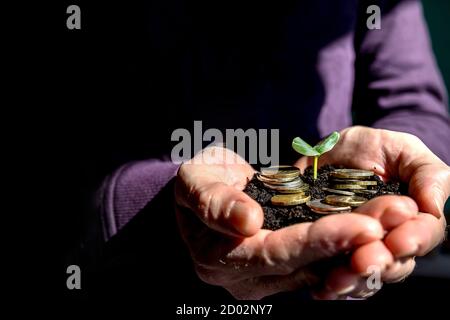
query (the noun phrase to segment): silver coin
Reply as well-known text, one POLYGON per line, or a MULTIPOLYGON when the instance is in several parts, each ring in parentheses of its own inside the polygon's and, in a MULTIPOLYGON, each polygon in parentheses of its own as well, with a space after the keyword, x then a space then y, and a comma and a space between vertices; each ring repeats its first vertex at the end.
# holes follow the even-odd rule
POLYGON ((305 185, 302 181, 298 183, 286 185, 275 185, 264 183, 263 182, 264 186, 272 190, 280 191, 287 191, 297 189, 302 189, 303 191, 305 185))
POLYGON ((275 184, 263 182, 264 185, 268 187, 273 189, 282 188, 296 188, 301 186, 305 184, 304 183, 299 177, 289 182, 280 182, 275 184))
POLYGON ((343 195, 352 196, 356 194, 353 192, 341 190, 338 190, 330 188, 323 188, 321 189, 327 192, 341 195, 343 195))
POLYGON ((293 179, 291 178, 287 181, 276 179, 269 179, 263 176, 260 176, 260 181, 262 181, 264 183, 272 185, 289 186, 295 186, 304 184, 300 177, 297 177, 293 179))

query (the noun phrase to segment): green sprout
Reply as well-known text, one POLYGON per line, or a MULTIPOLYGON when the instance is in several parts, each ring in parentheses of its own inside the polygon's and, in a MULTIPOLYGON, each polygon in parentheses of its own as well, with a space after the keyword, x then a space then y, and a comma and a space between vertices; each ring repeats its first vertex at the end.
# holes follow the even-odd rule
POLYGON ((313 177, 315 181, 317 178, 317 170, 318 160, 321 155, 331 150, 336 144, 339 141, 340 135, 338 132, 332 132, 329 136, 325 138, 316 145, 312 147, 302 139, 298 137, 294 138, 292 142, 292 146, 294 150, 301 154, 305 156, 314 156, 314 173, 313 177))

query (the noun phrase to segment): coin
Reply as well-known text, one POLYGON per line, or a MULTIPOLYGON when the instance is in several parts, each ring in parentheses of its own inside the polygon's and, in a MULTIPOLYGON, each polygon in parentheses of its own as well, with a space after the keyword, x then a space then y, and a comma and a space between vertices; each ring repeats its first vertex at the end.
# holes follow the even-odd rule
POLYGON ((373 190, 368 189, 364 190, 353 190, 353 192, 357 194, 368 195, 374 195, 378 193, 378 191, 377 190, 373 190))
POLYGON ((336 178, 351 179, 362 179, 368 177, 374 176, 374 172, 365 170, 355 169, 334 169, 330 174, 331 176, 336 178))
POLYGON ((260 173, 264 176, 270 178, 290 178, 294 179, 300 175, 300 169, 293 166, 282 165, 278 166, 274 166, 265 168, 261 168, 260 173))
POLYGON ((356 196, 345 196, 333 195, 329 195, 325 197, 324 202, 331 205, 357 207, 363 204, 368 201, 367 199, 362 197, 356 196))
POLYGON ((341 195, 343 195, 352 196, 356 194, 354 192, 339 190, 334 189, 330 188, 323 188, 321 189, 327 192, 341 195))
POLYGON ((292 206, 301 204, 305 203, 310 200, 311 197, 309 195, 307 196, 303 194, 293 194, 285 195, 287 194, 283 195, 276 195, 271 198, 271 203, 276 206, 292 206))
POLYGON ((309 185, 305 184, 299 187, 293 188, 284 188, 286 189, 281 188, 276 191, 283 194, 303 193, 306 194, 306 193, 309 189, 309 185))
POLYGON ((305 184, 288 186, 274 185, 263 184, 269 189, 277 191, 281 193, 296 193, 296 191, 302 192, 308 190, 309 188, 309 186, 305 184))
POLYGON ((353 189, 367 189, 367 187, 363 185, 349 184, 337 184, 332 186, 334 187, 332 188, 337 189, 353 189))
POLYGON ((310 209, 311 211, 315 213, 324 215, 329 214, 347 213, 349 213, 351 212, 351 210, 335 211, 336 212, 328 211, 329 212, 323 211, 319 211, 314 209, 310 209))
POLYGON ((269 178, 257 173, 256 176, 259 181, 264 182, 271 184, 281 184, 292 181, 298 178, 293 177, 281 178, 269 178))
POLYGON ((351 211, 351 207, 349 206, 336 206, 327 204, 322 202, 322 200, 318 199, 319 200, 308 201, 306 204, 310 209, 317 213, 325 214, 332 213, 343 212, 347 212, 351 211))
POLYGON ((359 185, 372 186, 377 185, 377 181, 368 181, 362 180, 344 179, 334 179, 333 178, 332 183, 339 184, 352 184, 359 185))
POLYGON ((296 189, 301 187, 305 185, 301 179, 299 178, 293 181, 284 183, 276 184, 263 183, 264 185, 265 186, 270 189, 279 191, 280 190, 287 190, 296 189))

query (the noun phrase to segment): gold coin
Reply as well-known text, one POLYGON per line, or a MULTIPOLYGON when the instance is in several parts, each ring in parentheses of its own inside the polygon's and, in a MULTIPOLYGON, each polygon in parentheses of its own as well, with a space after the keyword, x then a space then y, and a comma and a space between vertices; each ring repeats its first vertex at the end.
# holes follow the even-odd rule
POLYGON ((334 189, 330 188, 323 188, 321 189, 327 192, 341 195, 343 195, 352 196, 356 194, 354 192, 339 190, 334 189))
POLYGON ((261 168, 261 174, 266 177, 271 178, 290 178, 294 179, 300 175, 300 169, 293 166, 282 165, 278 166, 274 166, 265 168, 261 168))
POLYGON ((351 211, 351 207, 347 205, 348 206, 338 206, 330 205, 326 203, 323 203, 322 200, 318 199, 319 200, 308 201, 306 204, 310 209, 317 213, 326 214, 346 211, 347 212, 351 211))
POLYGON ((276 195, 271 198, 271 203, 276 206, 292 206, 301 204, 305 203, 310 200, 311 197, 309 195, 307 196, 303 194, 286 194, 284 195, 276 195))
POLYGON ((357 207, 363 204, 368 201, 367 199, 362 197, 356 196, 345 196, 333 195, 329 195, 325 197, 324 202, 331 205, 340 206, 346 206, 357 207))
POLYGON ((282 184, 288 182, 290 182, 298 178, 294 177, 280 178, 269 178, 257 173, 257 175, 256 176, 259 181, 271 184, 282 184))
POLYGON ((353 192, 357 194, 368 195, 374 195, 378 193, 378 191, 377 190, 373 190, 368 189, 364 190, 353 190, 353 192))
POLYGON ((334 187, 333 188, 338 190, 342 189, 346 190, 347 189, 353 190, 354 189, 359 189, 359 190, 363 189, 367 189, 367 187, 363 185, 349 184, 337 184, 332 186, 334 187))
POLYGON ((375 172, 365 170, 355 169, 336 169, 330 173, 331 176, 336 178, 351 179, 362 179, 373 176, 375 172))
POLYGON ((295 188, 291 188, 281 189, 277 190, 278 193, 285 194, 289 194, 300 193, 307 194, 308 189, 309 191, 309 187, 306 183, 305 185, 295 188))
POLYGON ((344 179, 334 179, 333 178, 332 183, 337 184, 352 184, 369 186, 373 186, 377 185, 377 181, 368 181, 362 180, 344 179))

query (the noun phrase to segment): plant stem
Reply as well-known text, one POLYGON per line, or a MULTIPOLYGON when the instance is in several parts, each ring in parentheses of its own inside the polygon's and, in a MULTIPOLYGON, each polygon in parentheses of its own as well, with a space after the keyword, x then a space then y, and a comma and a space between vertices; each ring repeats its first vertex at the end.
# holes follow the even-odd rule
POLYGON ((316 180, 317 178, 317 174, 318 158, 320 157, 316 156, 314 158, 313 176, 313 179, 316 180))

